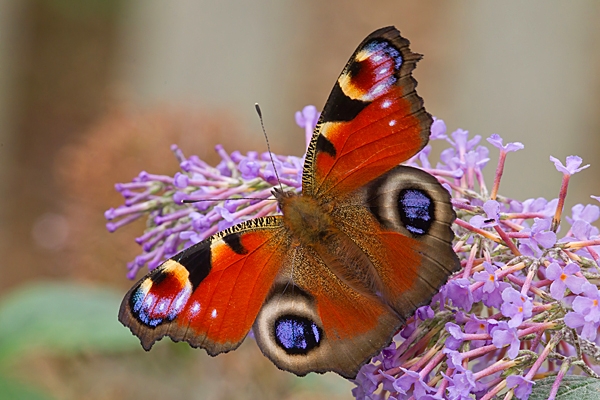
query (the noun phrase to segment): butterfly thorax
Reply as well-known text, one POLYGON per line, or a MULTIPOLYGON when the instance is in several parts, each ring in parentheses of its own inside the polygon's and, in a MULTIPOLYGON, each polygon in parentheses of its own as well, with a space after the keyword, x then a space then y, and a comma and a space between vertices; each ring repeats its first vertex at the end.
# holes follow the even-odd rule
POLYGON ((347 285, 364 295, 371 296, 377 296, 382 290, 380 278, 374 266, 365 253, 346 235, 339 229, 332 217, 332 203, 322 202, 311 196, 303 195, 292 192, 283 192, 276 190, 276 194, 283 217, 284 224, 295 241, 300 245, 311 249, 329 269, 334 274, 347 285))
POLYGON ((295 239, 299 241, 302 245, 313 247, 324 240, 336 230, 333 224, 327 204, 322 204, 312 197, 303 195, 290 191, 274 191, 275 195, 277 199, 283 215, 283 220, 286 227, 295 239))

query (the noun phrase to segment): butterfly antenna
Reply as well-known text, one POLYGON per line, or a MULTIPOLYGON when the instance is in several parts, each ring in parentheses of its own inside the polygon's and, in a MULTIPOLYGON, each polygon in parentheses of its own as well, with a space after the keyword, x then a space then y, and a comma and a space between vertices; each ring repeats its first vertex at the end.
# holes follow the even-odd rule
POLYGON ((184 199, 180 201, 185 204, 192 203, 194 203, 206 201, 215 202, 220 202, 226 200, 261 200, 259 201, 277 200, 274 198, 265 198, 245 197, 240 197, 236 198, 211 198, 194 200, 188 199, 184 199))
POLYGON ((261 126, 266 142, 267 147, 270 157, 274 170, 276 177, 280 187, 281 192, 283 192, 283 188, 274 162, 273 155, 270 149, 270 146, 264 125, 262 114, 262 112, 258 103, 255 103, 255 107, 257 114, 258 114, 261 126))

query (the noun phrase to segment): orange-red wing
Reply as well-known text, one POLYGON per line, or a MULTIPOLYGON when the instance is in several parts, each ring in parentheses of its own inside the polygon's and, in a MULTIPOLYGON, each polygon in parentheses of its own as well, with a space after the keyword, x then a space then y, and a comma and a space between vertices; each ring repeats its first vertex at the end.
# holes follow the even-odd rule
POLYGON ((416 82, 410 74, 421 56, 410 51, 408 43, 393 26, 378 30, 367 37, 356 50, 338 79, 324 108, 308 149, 304 167, 303 184, 303 193, 319 197, 331 198, 348 193, 376 178, 417 153, 428 141, 432 117, 423 109, 423 101, 415 92, 416 82))
POLYGON ((185 250, 164 263, 139 281, 126 295, 121 306, 119 318, 141 341, 144 348, 148 349, 163 336, 168 336, 177 341, 186 341, 195 347, 202 347, 211 355, 235 349, 243 340, 250 329, 280 269, 288 247, 289 239, 283 229, 280 216, 254 219, 225 230, 185 250))

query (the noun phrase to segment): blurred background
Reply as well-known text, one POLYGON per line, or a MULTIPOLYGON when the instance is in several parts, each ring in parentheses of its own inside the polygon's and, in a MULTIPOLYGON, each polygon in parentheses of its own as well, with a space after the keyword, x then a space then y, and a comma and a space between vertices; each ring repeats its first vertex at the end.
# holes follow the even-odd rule
MULTIPOLYGON (((304 152, 304 134, 294 123, 294 112, 311 103, 321 108, 339 72, 360 41, 375 28, 394 24, 411 42, 412 50, 425 55, 415 73, 428 112, 446 121, 449 131, 462 128, 485 137, 497 132, 507 141, 523 141, 525 150, 509 155, 500 193, 519 199, 557 196, 562 178, 547 157, 581 156, 591 167, 572 178, 567 203, 567 216, 572 205, 590 202, 589 194, 600 195, 600 73, 600 3, 594 0, 476 1, 439 1, 429 0, 366 2, 355 0, 317 1, 83 0, 0 0, 0 319, 0 398, 65 399, 107 399, 350 398, 351 384, 334 375, 310 375, 302 380, 275 368, 250 339, 235 352, 210 359, 204 352, 163 340, 148 354, 116 319, 119 300, 132 283, 125 278, 125 264, 140 252, 133 239, 142 232, 143 222, 108 234, 102 212, 123 202, 112 186, 117 182, 128 182, 142 170, 170 175, 179 169, 168 147, 175 142, 186 152, 216 163, 213 145, 222 142, 228 151, 266 150, 253 103, 260 102, 272 148, 276 153, 300 155, 304 152)), ((493 148, 487 177, 490 184, 498 152, 493 148)))

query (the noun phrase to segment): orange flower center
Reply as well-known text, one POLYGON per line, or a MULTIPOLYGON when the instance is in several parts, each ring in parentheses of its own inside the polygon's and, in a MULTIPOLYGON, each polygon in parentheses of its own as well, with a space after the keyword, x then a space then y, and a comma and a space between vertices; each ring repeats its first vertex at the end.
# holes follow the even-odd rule
POLYGON ((561 280, 564 281, 566 280, 567 276, 566 274, 562 273, 560 277, 561 280))

